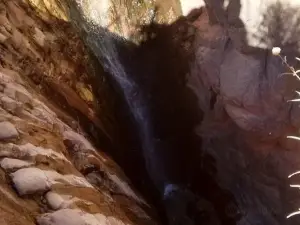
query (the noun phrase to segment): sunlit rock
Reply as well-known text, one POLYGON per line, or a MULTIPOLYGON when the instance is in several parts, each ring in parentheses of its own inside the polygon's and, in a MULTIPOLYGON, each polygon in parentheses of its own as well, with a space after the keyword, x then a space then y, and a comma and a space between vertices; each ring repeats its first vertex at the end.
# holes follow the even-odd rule
MULTIPOLYGON (((179 0, 171 0, 159 1, 161 0, 139 1, 135 0, 131 1, 121 1, 107 0, 99 2, 95 0, 70 0, 68 4, 75 5, 80 10, 86 20, 95 26, 104 28, 113 33, 121 37, 135 42, 139 42, 141 38, 139 35, 139 27, 150 23, 153 21, 160 23, 170 23, 175 21, 181 14, 181 6, 179 0)), ((71 16, 73 12, 71 8, 71 16)), ((73 18, 73 19, 78 20, 78 18, 73 18)))
POLYGON ((22 168, 31 166, 32 165, 34 164, 31 162, 26 161, 17 159, 9 158, 5 158, 3 159, 2 159, 0 163, 1 167, 5 170, 13 170, 22 168))
POLYGON ((37 221, 39 225, 108 225, 112 224, 119 225, 126 225, 121 221, 119 221, 115 219, 111 219, 111 218, 101 214, 89 214, 84 212, 80 210, 68 209, 64 209, 58 211, 41 216, 37 221))
POLYGON ((77 177, 73 175, 62 175, 54 171, 43 170, 36 168, 24 168, 17 171, 11 174, 12 179, 14 184, 20 195, 31 194, 38 192, 43 192, 49 190, 53 184, 60 183, 60 182, 75 186, 82 187, 88 187, 92 188, 92 185, 87 182, 83 177, 77 177))
POLYGON ((20 135, 19 134, 14 125, 7 121, 3 121, 5 122, 0 122, 0 140, 4 140, 16 138, 20 135))
MULTIPOLYGON (((0 224, 18 224, 31 225, 41 221, 45 224, 72 224, 75 218, 75 224, 133 224, 156 224, 155 218, 148 212, 152 210, 148 205, 141 207, 140 195, 134 188, 119 166, 111 159, 96 148, 94 142, 85 140, 88 135, 84 131, 91 129, 97 139, 102 136, 95 132, 93 123, 97 124, 98 128, 106 126, 101 123, 104 106, 96 113, 92 103, 94 99, 91 83, 101 90, 99 84, 89 79, 93 71, 88 70, 90 63, 83 44, 71 25, 67 22, 68 18, 62 1, 48 0, 17 1, 1 1, 0 24, 1 59, 0 74, 0 116, 1 122, 8 121, 15 130, 14 138, 0 139, 1 168, 0 173, 0 192, 1 214, 0 224), (69 139, 82 148, 84 153, 77 157, 77 152, 68 148, 64 134, 68 130, 74 132, 69 139), (84 178, 91 173, 95 173, 106 181, 107 187, 101 183, 91 183, 89 178, 84 178), (112 174, 113 178, 101 177, 104 170, 106 174, 112 174), (88 116, 84 129, 81 123, 88 116), (38 220, 38 217, 51 219, 38 220), (55 213, 63 210, 59 216, 55 213), (76 211, 75 217, 72 210, 76 211)), ((113 96, 106 93, 101 98, 107 102, 113 102, 113 96)), ((0 133, 5 132, 2 126, 0 133)), ((102 99, 98 104, 103 104, 102 99)))

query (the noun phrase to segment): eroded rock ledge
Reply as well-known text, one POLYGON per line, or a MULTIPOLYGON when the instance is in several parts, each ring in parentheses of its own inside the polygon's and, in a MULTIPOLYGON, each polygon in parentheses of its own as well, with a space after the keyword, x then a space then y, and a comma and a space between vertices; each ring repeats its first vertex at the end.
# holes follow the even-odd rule
MULTIPOLYGON (((38 15, 39 8, 32 8, 26 1, 0 1, 0 47, 0 135, 1 197, 0 224, 44 224, 48 225, 89 224, 156 224, 153 212, 145 201, 132 186, 120 168, 106 155, 93 146, 87 138, 88 134, 84 133, 81 122, 85 123, 99 141, 110 140, 114 131, 109 129, 114 122, 112 113, 103 113, 107 108, 108 104, 114 104, 113 95, 107 95, 104 81, 95 82, 91 78, 94 71, 90 68, 84 46, 64 16, 62 12, 51 16, 45 7, 38 15), (97 93, 101 96, 94 105, 93 83, 97 86, 97 93), (99 118, 107 118, 106 123, 99 118)), ((42 3, 39 1, 29 1, 35 3, 42 3)))
POLYGON ((83 133, 78 133, 58 118, 56 114, 39 99, 34 91, 30 91, 29 86, 24 83, 21 77, 17 73, 5 74, 0 72, 0 84, 1 88, 0 97, 0 149, 1 183, 0 188, 1 200, 1 224, 35 224, 35 220, 40 225, 106 224, 156 224, 143 208, 149 208, 142 197, 134 190, 130 186, 127 179, 117 166, 105 155, 95 148, 85 137, 83 133))

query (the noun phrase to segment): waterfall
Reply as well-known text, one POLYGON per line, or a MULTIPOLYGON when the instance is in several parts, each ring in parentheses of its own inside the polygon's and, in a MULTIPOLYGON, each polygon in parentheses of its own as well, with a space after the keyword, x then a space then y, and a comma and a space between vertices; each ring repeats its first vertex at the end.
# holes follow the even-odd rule
POLYGON ((170 183, 164 169, 165 165, 161 162, 161 158, 158 154, 160 149, 157 149, 157 143, 160 141, 155 139, 153 128, 151 121, 151 113, 147 103, 147 98, 131 74, 127 71, 129 67, 135 65, 125 65, 120 56, 120 51, 128 51, 127 57, 130 57, 130 51, 126 46, 125 40, 121 37, 114 34, 106 29, 92 23, 82 18, 82 13, 80 16, 80 6, 77 7, 70 10, 72 19, 83 32, 83 36, 86 43, 109 74, 123 96, 123 98, 128 106, 133 119, 136 125, 136 129, 139 134, 142 149, 147 171, 149 175, 159 192, 163 195, 165 191, 165 186, 170 191, 170 183))
MULTIPOLYGON (((172 177, 170 177, 168 164, 166 164, 165 147, 164 142, 156 138, 152 121, 151 111, 148 104, 148 98, 135 80, 133 74, 130 74, 122 61, 119 53, 118 42, 123 41, 113 35, 105 31, 103 31, 101 36, 97 33, 90 33, 87 39, 88 46, 92 48, 94 53, 98 59, 106 68, 119 88, 129 108, 135 123, 137 132, 139 132, 139 137, 148 174, 161 195, 161 198, 164 202, 167 215, 170 225, 175 224, 195 225, 186 215, 186 208, 189 203, 195 199, 191 192, 184 190, 177 184, 172 182, 172 177)), ((128 66, 133 66, 130 62, 128 66)), ((131 57, 129 53, 127 57, 131 57)), ((168 161, 173 159, 167 159, 168 161)))
MULTIPOLYGON (((160 197, 165 208, 165 212, 170 224, 183 224, 192 225, 194 224, 187 215, 187 205, 195 200, 194 195, 182 185, 181 180, 185 170, 181 164, 186 164, 184 157, 178 149, 189 148, 187 141, 178 141, 175 139, 191 140, 185 138, 193 132, 192 125, 194 125, 194 115, 185 112, 187 109, 183 102, 183 98, 175 99, 179 96, 175 94, 183 79, 175 80, 173 75, 185 75, 181 65, 176 65, 177 71, 173 71, 174 68, 167 59, 169 68, 165 78, 154 75, 155 82, 172 87, 167 93, 163 92, 165 88, 159 85, 158 89, 163 89, 161 93, 166 94, 167 97, 160 99, 160 92, 155 93, 155 100, 152 99, 155 89, 151 89, 153 84, 146 84, 153 81, 152 73, 157 73, 156 69, 160 70, 164 58, 160 56, 160 61, 154 60, 153 65, 148 65, 148 51, 150 51, 150 64, 163 46, 155 46, 160 50, 152 52, 150 48, 143 49, 132 42, 89 20, 82 12, 82 4, 70 6, 70 17, 72 21, 80 31, 82 37, 89 48, 109 75, 110 81, 113 82, 128 107, 137 132, 147 172, 152 182, 160 193, 160 197), (156 110, 160 107, 166 107, 167 111, 159 110, 157 115, 156 110), (163 123, 163 127, 155 123, 163 123), (163 102, 167 102, 167 106, 165 106, 163 102), (161 111, 165 115, 159 115, 161 111), (170 112, 171 118, 167 118, 170 112), (157 119, 162 116, 163 120, 157 119), (159 104, 154 103, 159 100, 159 104), (173 104, 172 101, 178 101, 173 104), (151 85, 150 89, 146 88, 151 85), (179 113, 175 113, 178 109, 179 113)), ((178 56, 179 52, 172 51, 171 63, 184 63, 180 61, 172 61, 174 57, 178 56)), ((168 46, 170 40, 168 38, 166 43, 168 46)), ((188 150, 183 154, 188 155, 188 150)), ((168 54, 162 54, 168 57, 168 54)), ((168 48, 172 48, 171 44, 168 48)))
POLYGON ((144 94, 136 82, 126 70, 118 53, 116 45, 116 39, 110 36, 112 35, 107 33, 99 40, 92 38, 88 40, 89 44, 94 50, 97 57, 103 61, 104 56, 105 65, 122 93, 127 105, 128 105, 135 122, 138 130, 143 152, 143 155, 146 163, 146 167, 151 178, 159 190, 162 190, 167 179, 164 173, 163 165, 159 162, 160 158, 156 154, 157 150, 155 144, 156 141, 154 135, 150 119, 151 118, 151 114, 147 104, 147 100, 144 94))

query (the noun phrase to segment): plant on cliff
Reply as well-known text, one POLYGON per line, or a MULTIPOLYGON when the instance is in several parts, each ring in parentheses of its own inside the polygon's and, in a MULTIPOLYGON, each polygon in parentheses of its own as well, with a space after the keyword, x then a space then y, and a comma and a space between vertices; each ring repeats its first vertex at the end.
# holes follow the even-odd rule
MULTIPOLYGON (((295 68, 288 63, 286 57, 284 57, 279 53, 281 53, 281 49, 278 47, 274 47, 272 50, 272 54, 275 56, 277 56, 281 58, 283 64, 287 66, 287 67, 290 72, 284 73, 281 75, 291 75, 295 77, 299 80, 300 80, 299 74, 300 72, 300 70, 295 70, 295 68)), ((298 210, 293 212, 288 215, 287 214, 287 218, 290 218, 296 215, 300 215, 300 207, 298 210)), ((300 174, 300 171, 296 171, 288 176, 288 178, 290 178, 296 175, 300 174)), ((287 138, 292 139, 294 139, 300 141, 300 137, 294 136, 287 136, 287 138)), ((296 188, 300 188, 300 185, 298 184, 291 184, 290 187, 296 188)), ((289 100, 289 102, 300 102, 300 98, 299 98, 295 99, 289 100)), ((298 91, 295 92, 300 96, 300 92, 298 91)), ((300 58, 296 57, 296 60, 300 61, 300 58)))

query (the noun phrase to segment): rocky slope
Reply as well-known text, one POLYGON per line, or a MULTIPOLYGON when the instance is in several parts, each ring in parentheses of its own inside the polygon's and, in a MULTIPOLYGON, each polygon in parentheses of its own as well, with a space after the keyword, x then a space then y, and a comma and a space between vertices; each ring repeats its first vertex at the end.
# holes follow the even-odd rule
POLYGON ((0 81, 1 87, 0 131, 1 183, 0 189, 1 195, 1 224, 31 224, 52 225, 95 224, 156 224, 143 209, 148 207, 144 200, 130 187, 128 181, 118 167, 106 155, 95 149, 82 133, 78 133, 61 121, 55 113, 45 105, 46 99, 39 99, 39 95, 35 92, 22 80, 22 76, 16 73, 1 73, 0 81))
POLYGON ((113 96, 107 96, 105 81, 97 82, 98 92, 102 97, 97 100, 99 104, 94 104, 95 97, 93 93, 93 84, 95 84, 92 74, 94 72, 89 65, 86 51, 80 39, 71 26, 65 19, 65 14, 53 15, 48 12, 55 12, 59 9, 55 2, 46 1, 46 3, 55 9, 47 9, 42 5, 43 1, 33 1, 32 5, 26 1, 1 1, 1 17, 0 21, 1 25, 1 67, 4 69, 10 69, 23 75, 26 82, 30 82, 37 91, 46 96, 52 96, 49 100, 58 105, 61 110, 55 111, 71 123, 70 116, 73 116, 79 122, 83 117, 87 119, 84 123, 89 123, 98 129, 109 139, 112 132, 108 127, 113 127, 109 125, 113 119, 109 118, 110 113, 104 111, 110 107, 101 108, 100 105, 108 106, 113 100, 113 96), (62 112, 67 109, 69 116, 62 112), (106 116, 101 115, 103 112, 106 116))
MULTIPOLYGON (((1 179, 0 192, 1 216, 0 223, 4 225, 23 224, 59 225, 88 224, 156 224, 150 209, 145 201, 131 186, 129 181, 116 163, 100 150, 94 147, 78 122, 83 122, 89 127, 100 132, 98 137, 108 140, 111 138, 105 127, 110 127, 109 123, 104 124, 99 115, 103 111, 99 105, 107 104, 100 100, 113 101, 112 97, 99 99, 97 107, 93 103, 92 82, 86 74, 94 72, 87 65, 87 57, 82 43, 71 27, 65 20, 63 11, 52 15, 42 7, 35 8, 27 2, 2 0, 0 4, 0 53, 0 153, 1 179)), ((107 93, 100 88, 98 82, 98 93, 107 93)))

